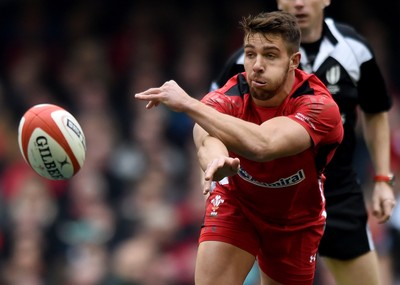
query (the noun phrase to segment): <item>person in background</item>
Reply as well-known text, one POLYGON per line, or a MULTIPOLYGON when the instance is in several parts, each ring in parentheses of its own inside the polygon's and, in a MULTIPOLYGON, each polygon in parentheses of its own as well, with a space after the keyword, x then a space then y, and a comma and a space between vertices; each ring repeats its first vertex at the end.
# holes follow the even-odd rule
MULTIPOLYGON (((325 17, 324 8, 330 5, 331 0, 277 0, 278 9, 288 12, 295 16, 301 29, 300 68, 309 73, 314 73, 327 87, 340 108, 344 131, 344 139, 326 170, 325 194, 326 198, 327 224, 319 249, 319 254, 339 285, 374 285, 381 284, 377 256, 368 226, 368 217, 362 189, 353 165, 353 160, 356 144, 356 128, 358 111, 359 107, 364 138, 375 170, 374 183, 371 199, 372 213, 378 223, 388 222, 396 203, 393 187, 394 177, 391 170, 390 155, 390 132, 388 120, 388 113, 393 103, 387 91, 384 79, 375 59, 374 54, 366 40, 350 26, 325 17)), ((224 86, 230 77, 244 70, 245 51, 241 48, 231 56, 219 78, 212 83, 212 89, 224 86)))
POLYGON ((225 284, 236 285, 243 284, 257 257, 263 285, 290 284, 311 285, 315 274, 316 255, 325 225, 325 199, 323 194, 324 170, 342 139, 343 133, 342 123, 338 107, 326 88, 317 77, 297 69, 300 59, 299 47, 300 41, 300 30, 295 17, 288 13, 279 11, 243 18, 241 23, 244 31, 245 71, 232 77, 224 87, 208 94, 200 101, 189 95, 174 81, 167 81, 160 87, 135 94, 136 99, 149 101, 145 108, 150 109, 162 103, 174 111, 184 112, 196 122, 193 131, 194 141, 197 148, 200 165, 204 173, 204 194, 209 194, 206 201, 206 212, 199 240, 195 273, 196 285, 215 284, 225 284))

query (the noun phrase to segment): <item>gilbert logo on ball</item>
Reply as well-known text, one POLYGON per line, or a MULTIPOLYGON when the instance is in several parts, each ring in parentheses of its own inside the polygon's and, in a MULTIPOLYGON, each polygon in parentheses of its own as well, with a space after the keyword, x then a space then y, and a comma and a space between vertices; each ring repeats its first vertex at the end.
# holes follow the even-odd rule
POLYGON ((18 141, 20 150, 26 162, 41 176, 53 180, 65 180, 70 178, 76 174, 81 168, 85 160, 86 148, 86 143, 84 134, 77 120, 68 112, 64 109, 56 105, 48 104, 40 104, 32 107, 21 118, 18 130, 18 141))

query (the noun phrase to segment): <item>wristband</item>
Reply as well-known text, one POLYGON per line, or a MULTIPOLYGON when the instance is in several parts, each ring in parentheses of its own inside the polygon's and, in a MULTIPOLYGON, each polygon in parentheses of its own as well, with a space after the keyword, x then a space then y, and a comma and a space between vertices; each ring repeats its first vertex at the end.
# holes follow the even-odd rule
POLYGON ((394 186, 395 178, 396 177, 392 174, 388 174, 390 175, 378 175, 374 176, 374 181, 377 182, 385 182, 391 186, 394 186))

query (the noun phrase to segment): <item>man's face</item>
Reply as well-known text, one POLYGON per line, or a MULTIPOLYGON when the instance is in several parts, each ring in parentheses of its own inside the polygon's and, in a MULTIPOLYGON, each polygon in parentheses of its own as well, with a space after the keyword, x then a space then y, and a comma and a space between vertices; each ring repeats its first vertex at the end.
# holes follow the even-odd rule
POLYGON ((267 37, 260 33, 256 33, 248 36, 245 40, 244 47, 245 57, 244 62, 244 66, 248 83, 250 88, 250 93, 254 99, 264 101, 270 99, 282 90, 287 79, 290 66, 290 59, 286 47, 282 38, 277 35, 267 35, 267 37))
POLYGON ((330 0, 277 0, 277 4, 279 9, 290 13, 296 17, 298 21, 299 26, 303 33, 312 30, 321 25, 323 18, 324 14, 324 8, 330 4, 330 0))

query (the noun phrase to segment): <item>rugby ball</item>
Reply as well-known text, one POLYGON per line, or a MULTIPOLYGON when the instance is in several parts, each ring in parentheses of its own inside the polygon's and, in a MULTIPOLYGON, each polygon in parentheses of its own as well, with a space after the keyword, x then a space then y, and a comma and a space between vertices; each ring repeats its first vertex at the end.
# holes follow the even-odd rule
POLYGON ((84 134, 77 120, 67 111, 59 106, 50 104, 39 104, 28 109, 21 119, 19 124, 18 133, 18 142, 21 153, 26 162, 31 166, 33 170, 41 176, 51 180, 66 180, 71 178, 80 170, 84 163, 86 152, 86 143, 84 134))

